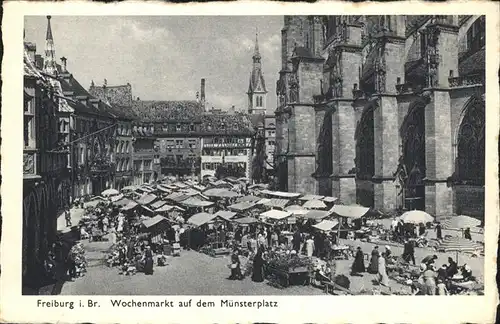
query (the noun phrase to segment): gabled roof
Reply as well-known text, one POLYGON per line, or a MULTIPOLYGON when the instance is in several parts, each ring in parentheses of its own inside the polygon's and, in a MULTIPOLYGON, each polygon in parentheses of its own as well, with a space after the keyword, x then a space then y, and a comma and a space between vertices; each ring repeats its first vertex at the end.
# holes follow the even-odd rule
POLYGON ((221 114, 205 114, 201 116, 201 125, 200 132, 204 135, 246 135, 251 136, 254 132, 254 128, 250 119, 248 115, 238 114, 233 115, 221 114))
POLYGON ((96 86, 92 84, 89 89, 89 92, 96 97, 104 101, 114 105, 125 106, 132 106, 132 100, 133 102, 131 84, 112 86, 96 86))
POLYGON ((196 101, 148 101, 136 100, 132 102, 132 108, 140 121, 145 122, 195 122, 199 120, 202 113, 201 105, 196 101))
POLYGON ((68 102, 71 107, 77 112, 98 115, 104 117, 112 118, 115 117, 111 112, 111 107, 103 102, 99 101, 96 106, 90 103, 86 105, 78 101, 75 97, 81 96, 88 97, 90 101, 90 99, 97 99, 90 94, 73 76, 72 74, 66 73, 59 78, 63 93, 64 92, 72 92, 74 100, 68 102))

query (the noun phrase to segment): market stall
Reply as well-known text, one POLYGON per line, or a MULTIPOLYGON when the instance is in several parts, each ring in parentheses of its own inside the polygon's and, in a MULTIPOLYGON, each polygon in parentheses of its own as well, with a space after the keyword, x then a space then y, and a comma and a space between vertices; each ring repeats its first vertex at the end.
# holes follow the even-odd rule
POLYGON ((303 284, 301 285, 309 284, 311 279, 314 268, 311 259, 300 255, 287 253, 281 251, 279 252, 271 252, 267 255, 265 267, 265 271, 270 281, 271 281, 285 287, 295 284, 303 284))
POLYGON ((365 231, 366 229, 361 228, 361 218, 365 216, 368 212, 370 208, 354 205, 335 205, 330 209, 330 213, 340 218, 339 219, 339 225, 337 231, 339 238, 347 238, 349 231, 354 231, 354 237, 363 238, 367 236, 370 232, 365 231), (354 226, 347 226, 354 222, 354 226))

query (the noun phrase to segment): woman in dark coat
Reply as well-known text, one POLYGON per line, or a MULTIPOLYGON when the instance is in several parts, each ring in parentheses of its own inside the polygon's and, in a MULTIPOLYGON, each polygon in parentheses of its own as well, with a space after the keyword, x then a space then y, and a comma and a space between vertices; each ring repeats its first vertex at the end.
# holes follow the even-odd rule
POLYGON ((378 249, 378 246, 375 246, 373 250, 372 250, 370 262, 368 268, 368 272, 373 274, 377 274, 378 272, 378 260, 380 256, 378 249))
POLYGON ((263 256, 263 248, 264 247, 260 246, 257 253, 254 258, 253 260, 253 264, 252 281, 257 282, 262 282, 264 281, 263 268, 264 263, 263 256))
POLYGON ((240 263, 238 250, 234 250, 234 251, 231 257, 231 276, 228 278, 231 280, 242 280, 243 278, 241 271, 241 263, 240 263))
POLYGON ((353 262, 351 270, 353 275, 365 272, 364 258, 364 254, 360 247, 358 247, 356 252, 354 261, 353 262))
POLYGON ((145 258, 144 273, 147 275, 152 275, 153 273, 153 264, 154 266, 153 258, 153 254, 150 246, 147 246, 146 249, 145 254, 145 258))

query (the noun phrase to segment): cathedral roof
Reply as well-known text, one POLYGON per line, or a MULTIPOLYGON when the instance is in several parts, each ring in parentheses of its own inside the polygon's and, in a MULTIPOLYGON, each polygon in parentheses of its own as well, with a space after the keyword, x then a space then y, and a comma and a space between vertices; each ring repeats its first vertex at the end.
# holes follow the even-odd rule
POLYGON ((145 122, 168 122, 172 123, 181 122, 195 122, 199 120, 202 110, 200 103, 194 100, 176 101, 150 101, 136 100, 132 102, 132 108, 140 121, 145 122))
POLYGON ((248 136, 252 136, 254 132, 254 128, 251 120, 248 115, 239 113, 239 114, 230 115, 226 114, 203 114, 201 117, 201 126, 200 131, 202 135, 232 135, 234 136, 239 135, 248 136))

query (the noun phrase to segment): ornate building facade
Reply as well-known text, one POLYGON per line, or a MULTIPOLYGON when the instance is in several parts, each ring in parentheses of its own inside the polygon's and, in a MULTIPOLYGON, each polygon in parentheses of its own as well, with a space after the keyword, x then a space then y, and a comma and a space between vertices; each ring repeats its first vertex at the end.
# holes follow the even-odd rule
POLYGON ((370 206, 383 211, 399 209, 421 209, 437 216, 465 214, 481 217, 484 213, 484 108, 485 31, 484 16, 292 16, 285 18, 282 33, 282 68, 277 86, 278 104, 277 112, 277 144, 279 183, 282 190, 311 192, 339 197, 343 203, 370 206))
MULTIPOLYGON (((62 94, 59 82, 50 75, 44 74, 40 66, 35 65, 35 59, 36 45, 31 43, 25 43, 24 60, 24 127, 23 176, 23 234, 22 261, 23 285, 30 285, 29 279, 36 282, 39 275, 44 273, 43 268, 51 243, 55 241, 57 226, 57 216, 70 202, 68 182, 70 176, 68 166, 68 157, 69 151, 67 146, 61 146, 59 140, 59 127, 61 116, 59 112, 67 107, 65 100, 61 98, 62 94)), ((47 39, 52 35, 47 32, 47 39)), ((49 43, 47 51, 51 51, 49 43)))
POLYGON ((252 175, 253 142, 255 131, 251 120, 247 114, 235 113, 236 114, 210 113, 205 113, 202 117, 200 126, 201 154, 201 177, 208 176, 215 176, 219 167, 222 167, 228 174, 238 178, 244 177, 250 179, 252 175))

